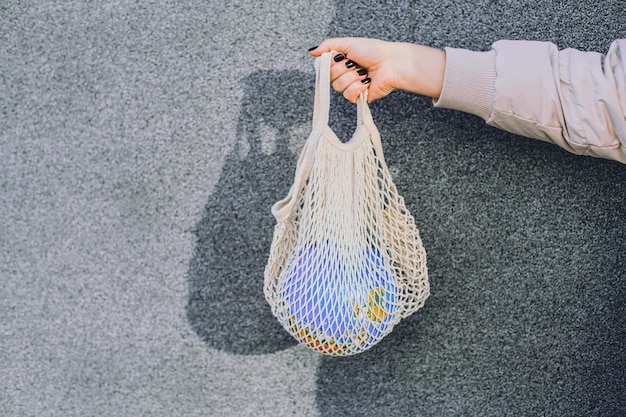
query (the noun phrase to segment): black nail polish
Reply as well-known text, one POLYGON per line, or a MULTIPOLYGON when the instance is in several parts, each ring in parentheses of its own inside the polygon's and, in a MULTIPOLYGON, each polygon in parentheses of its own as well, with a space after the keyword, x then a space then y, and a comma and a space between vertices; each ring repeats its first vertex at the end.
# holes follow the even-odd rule
POLYGON ((308 49, 309 52, 314 50, 317 49, 318 46, 314 46, 314 47, 308 49))
POLYGON ((367 70, 363 68, 357 70, 357 74, 360 76, 362 76, 366 74, 367 74, 367 70))
POLYGON ((368 84, 372 81, 371 80, 368 76, 368 78, 363 79, 361 82, 364 84, 368 84))
POLYGON ((339 62, 343 60, 344 58, 345 60, 345 55, 341 53, 338 54, 333 58, 335 62, 339 62))
POLYGON ((345 65, 346 65, 347 68, 351 68, 355 67, 356 63, 354 61, 350 60, 348 60, 345 65))

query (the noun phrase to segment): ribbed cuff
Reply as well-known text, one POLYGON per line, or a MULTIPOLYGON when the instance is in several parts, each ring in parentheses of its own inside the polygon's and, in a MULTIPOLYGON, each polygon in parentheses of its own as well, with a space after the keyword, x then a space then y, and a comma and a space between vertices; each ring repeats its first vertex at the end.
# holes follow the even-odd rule
POLYGON ((486 120, 491 116, 496 73, 495 66, 495 51, 483 52, 475 52, 462 49, 450 48, 445 48, 446 54, 446 63, 444 81, 441 95, 438 99, 432 101, 435 107, 452 109, 474 114, 486 120))

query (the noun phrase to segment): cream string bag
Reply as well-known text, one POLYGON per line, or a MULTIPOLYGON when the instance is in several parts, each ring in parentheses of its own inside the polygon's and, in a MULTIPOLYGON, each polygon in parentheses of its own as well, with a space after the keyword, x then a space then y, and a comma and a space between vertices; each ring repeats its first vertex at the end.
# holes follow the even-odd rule
POLYGON ((274 205, 271 210, 277 221, 268 263, 265 270, 264 292, 274 314, 286 330, 302 343, 325 354, 343 356, 359 353, 369 349, 387 335, 399 321, 422 307, 429 293, 425 251, 413 218, 397 191, 383 157, 381 140, 368 106, 366 92, 359 97, 357 104, 357 129, 349 142, 342 143, 328 125, 330 100, 330 52, 316 59, 316 90, 312 131, 304 146, 297 164, 295 179, 287 197, 274 205))

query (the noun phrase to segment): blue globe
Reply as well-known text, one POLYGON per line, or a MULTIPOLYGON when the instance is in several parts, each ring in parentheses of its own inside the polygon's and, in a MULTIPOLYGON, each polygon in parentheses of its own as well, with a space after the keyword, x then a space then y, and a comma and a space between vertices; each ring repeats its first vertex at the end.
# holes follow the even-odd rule
POLYGON ((289 312, 291 329, 298 339, 314 348, 325 352, 350 349, 356 345, 361 351, 378 342, 391 328, 397 320, 397 302, 400 292, 392 273, 379 252, 374 247, 366 246, 355 253, 356 262, 344 259, 338 246, 327 242, 311 245, 300 251, 295 259, 290 263, 284 276, 282 291, 289 312))

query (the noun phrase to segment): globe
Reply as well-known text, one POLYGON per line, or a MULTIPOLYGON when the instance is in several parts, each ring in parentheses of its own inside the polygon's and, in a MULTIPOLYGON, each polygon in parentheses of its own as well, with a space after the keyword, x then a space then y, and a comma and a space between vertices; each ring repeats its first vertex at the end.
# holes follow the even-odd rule
POLYGON ((399 318, 397 305, 400 289, 390 269, 385 263, 384 258, 376 248, 369 246, 351 248, 327 242, 311 244, 299 251, 297 257, 290 262, 284 276, 282 290, 289 316, 290 330, 294 336, 308 345, 318 350, 331 352, 350 349, 363 350, 378 342, 382 337, 388 333, 399 318))

